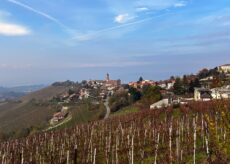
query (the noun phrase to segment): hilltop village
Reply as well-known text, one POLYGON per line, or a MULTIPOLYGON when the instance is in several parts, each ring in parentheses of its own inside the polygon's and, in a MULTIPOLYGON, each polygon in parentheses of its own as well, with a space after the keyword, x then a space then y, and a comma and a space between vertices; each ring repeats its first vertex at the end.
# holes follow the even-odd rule
POLYGON ((71 88, 67 91, 61 94, 54 97, 51 101, 57 102, 60 105, 62 105, 62 109, 58 112, 53 114, 53 118, 50 121, 50 125, 54 125, 63 120, 69 115, 68 106, 73 103, 77 103, 84 100, 90 100, 90 102, 94 104, 98 104, 101 102, 105 102, 108 97, 113 95, 116 91, 123 87, 121 85, 121 80, 112 80, 111 81, 110 76, 107 72, 105 79, 106 80, 93 80, 83 81, 80 83, 70 82, 72 81, 60 82, 54 83, 53 86, 67 86, 71 88))
POLYGON ((111 80, 108 72, 106 75, 105 80, 93 80, 83 81, 80 83, 71 82, 71 81, 53 83, 53 86, 70 86, 69 90, 59 95, 55 96, 52 100, 63 106, 60 112, 54 113, 53 117, 49 122, 54 125, 68 117, 69 112, 68 107, 69 104, 85 100, 90 100, 94 104, 99 104, 107 100, 112 113, 131 105, 136 107, 139 109, 153 109, 171 106, 176 106, 182 104, 187 104, 193 101, 210 101, 214 99, 226 99, 230 98, 230 65, 228 64, 211 69, 203 69, 196 74, 186 75, 179 77, 175 77, 173 76, 166 80, 160 81, 146 80, 140 77, 138 81, 130 82, 127 84, 121 84, 121 80, 111 80))

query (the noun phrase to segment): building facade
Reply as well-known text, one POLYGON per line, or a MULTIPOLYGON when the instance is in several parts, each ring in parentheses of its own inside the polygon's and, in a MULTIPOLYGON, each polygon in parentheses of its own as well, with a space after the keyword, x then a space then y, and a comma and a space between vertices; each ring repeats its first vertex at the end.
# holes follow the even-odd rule
POLYGON ((230 64, 225 64, 227 65, 223 65, 218 67, 218 71, 221 72, 229 74, 230 72, 230 64))

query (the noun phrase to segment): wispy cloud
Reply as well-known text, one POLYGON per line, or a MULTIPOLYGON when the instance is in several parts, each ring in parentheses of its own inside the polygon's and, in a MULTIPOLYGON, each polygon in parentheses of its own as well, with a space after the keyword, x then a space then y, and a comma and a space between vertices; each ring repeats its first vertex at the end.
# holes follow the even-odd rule
POLYGON ((30 30, 29 30, 25 27, 20 25, 8 23, 0 23, 0 35, 11 36, 22 36, 30 34, 30 30))
POLYGON ((60 67, 67 68, 73 68, 71 69, 76 68, 122 68, 127 67, 140 66, 149 65, 153 63, 153 62, 136 61, 118 61, 120 62, 98 63, 90 63, 76 64, 72 65, 70 64, 62 66, 60 67))
POLYGON ((32 68, 32 65, 30 64, 10 64, 0 63, 0 68, 3 69, 9 69, 13 70, 24 69, 28 69, 32 68))
POLYGON ((127 1, 119 0, 114 1, 116 2, 109 0, 107 0, 109 5, 113 9, 111 9, 113 13, 114 11, 115 16, 114 20, 115 19, 117 23, 121 23, 128 22, 135 18, 137 18, 143 16, 143 13, 152 12, 154 11, 155 12, 171 8, 176 7, 174 8, 183 7, 187 5, 186 1, 176 0, 125 0, 127 1))
POLYGON ((174 4, 174 7, 185 7, 187 4, 187 2, 183 1, 179 2, 178 2, 174 4))
POLYGON ((133 16, 132 18, 129 14, 125 13, 127 14, 120 14, 116 16, 114 21, 118 23, 126 23, 126 22, 131 20, 135 18, 133 16))
POLYGON ((148 11, 150 9, 146 7, 139 7, 135 9, 137 10, 135 11, 139 12, 148 11))
POLYGON ((28 5, 15 0, 7 0, 7 1, 23 8, 30 11, 35 13, 53 22, 57 24, 63 28, 69 31, 72 31, 72 29, 71 29, 61 22, 61 21, 54 17, 46 13, 36 9, 28 5))
POLYGON ((72 39, 79 41, 86 41, 94 39, 97 37, 98 37, 104 34, 105 33, 116 30, 126 27, 135 25, 140 24, 145 22, 150 21, 157 18, 168 15, 171 13, 167 13, 165 14, 159 15, 151 17, 150 17, 136 21, 128 23, 123 24, 116 26, 108 28, 107 28, 100 30, 91 32, 84 34, 76 34, 76 36, 72 39))
POLYGON ((147 7, 152 9, 159 10, 175 6, 175 4, 186 4, 186 0, 182 1, 183 0, 156 0, 152 1, 148 0, 139 0, 134 4, 141 6, 147 6, 147 7))
POLYGON ((20 36, 29 35, 31 33, 29 29, 26 27, 22 25, 20 25, 16 23, 9 23, 9 21, 7 21, 8 18, 11 14, 9 12, 0 10, 0 35, 9 36, 20 36))

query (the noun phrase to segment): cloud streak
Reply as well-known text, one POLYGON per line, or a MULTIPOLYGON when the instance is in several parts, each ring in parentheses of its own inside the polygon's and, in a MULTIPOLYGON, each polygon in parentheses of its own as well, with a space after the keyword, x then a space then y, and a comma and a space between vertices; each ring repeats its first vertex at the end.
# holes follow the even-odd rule
POLYGON ((27 69, 33 68, 32 67, 32 65, 30 64, 17 64, 13 65, 15 64, 10 64, 0 63, 0 68, 3 69, 9 69, 13 70, 24 69, 22 70, 27 69))
POLYGON ((71 65, 71 64, 60 66, 57 68, 69 69, 80 68, 84 69, 85 67, 85 69, 90 68, 122 68, 127 67, 140 66, 144 66, 153 64, 153 62, 137 61, 118 61, 116 62, 99 63, 89 63, 75 64, 71 65))
POLYGON ((122 28, 131 26, 139 24, 150 21, 157 18, 168 15, 171 13, 167 13, 165 14, 164 14, 156 16, 150 17, 136 21, 124 24, 123 24, 116 26, 108 28, 107 28, 100 30, 92 32, 90 32, 87 34, 79 34, 73 38, 74 40, 81 41, 86 41, 94 39, 96 37, 97 37, 102 34, 112 31, 117 30, 122 28))
POLYGON ((57 24, 63 28, 69 31, 70 31, 72 30, 61 22, 61 21, 54 17, 46 13, 36 9, 28 5, 15 0, 7 0, 7 1, 16 5, 30 11, 39 15, 57 24))

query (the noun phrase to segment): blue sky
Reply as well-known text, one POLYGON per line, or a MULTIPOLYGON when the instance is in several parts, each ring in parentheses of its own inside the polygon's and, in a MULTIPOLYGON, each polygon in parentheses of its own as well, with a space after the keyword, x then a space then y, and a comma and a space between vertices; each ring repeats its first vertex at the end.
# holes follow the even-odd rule
POLYGON ((146 79, 152 79, 156 80, 168 78, 171 75, 180 75, 197 72, 201 68, 206 67, 211 68, 221 64, 230 63, 230 0, 224 0, 109 0, 10 0, 0 0, 0 85, 6 86, 36 84, 45 84, 63 80, 102 79, 108 71, 114 79, 121 78, 123 82, 134 81, 141 75, 146 79))

